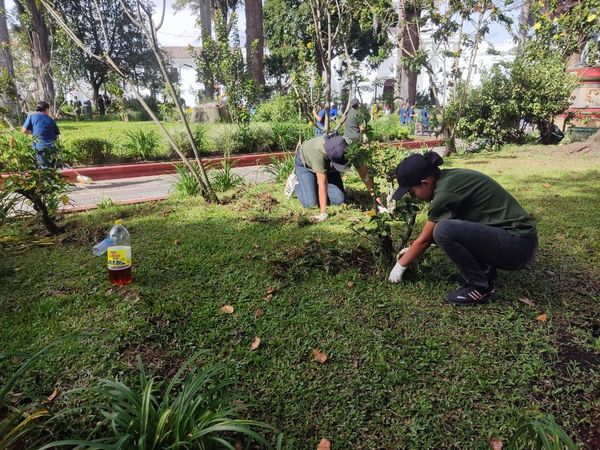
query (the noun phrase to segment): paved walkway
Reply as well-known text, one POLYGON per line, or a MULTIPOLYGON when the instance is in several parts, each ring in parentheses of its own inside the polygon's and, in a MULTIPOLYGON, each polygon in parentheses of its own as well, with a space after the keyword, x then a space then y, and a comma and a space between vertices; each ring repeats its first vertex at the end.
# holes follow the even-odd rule
MULTIPOLYGON (((177 180, 175 175, 170 174, 110 180, 96 181, 91 184, 75 184, 69 194, 72 204, 63 207, 64 210, 74 210, 89 209, 106 199, 110 199, 116 203, 132 203, 143 201, 165 199, 173 190, 173 183, 177 180)), ((247 166, 249 167, 234 168, 233 171, 244 178, 247 183, 256 183, 270 181, 274 178, 264 170, 264 166, 247 166)))

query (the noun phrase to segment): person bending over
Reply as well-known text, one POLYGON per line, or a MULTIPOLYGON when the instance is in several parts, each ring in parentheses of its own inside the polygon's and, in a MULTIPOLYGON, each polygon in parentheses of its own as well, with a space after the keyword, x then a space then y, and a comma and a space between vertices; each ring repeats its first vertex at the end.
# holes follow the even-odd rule
MULTIPOLYGON (((332 136, 318 136, 304 142, 298 150, 295 157, 295 167, 294 172, 288 179, 286 185, 286 193, 288 197, 295 192, 303 208, 319 207, 321 213, 311 219, 315 222, 321 222, 328 218, 327 209, 327 204, 339 205, 345 202, 345 192, 342 180, 341 174, 352 166, 346 160, 345 153, 348 146, 347 140, 342 136, 334 135, 332 136)), ((374 196, 374 185, 366 167, 363 165, 357 170, 370 194, 374 196)), ((378 204, 382 203, 377 199, 378 204)))
POLYGON ((22 127, 22 131, 26 134, 32 134, 34 139, 34 148, 38 164, 41 169, 55 168, 57 162, 57 149, 55 143, 61 133, 54 119, 50 117, 49 112, 50 105, 46 102, 42 101, 36 105, 36 112, 28 116, 22 127))
POLYGON ((535 255, 538 243, 536 228, 533 220, 513 197, 497 182, 483 173, 466 169, 439 169, 444 160, 434 152, 423 154, 414 154, 404 159, 397 167, 396 174, 399 186, 393 196, 396 201, 408 193, 412 196, 431 203, 428 213, 428 219, 420 235, 398 260, 389 277, 389 281, 395 283, 400 282, 406 267, 421 255, 434 242, 442 249, 459 270, 459 274, 453 277, 463 286, 447 295, 447 302, 459 305, 466 305, 486 303, 491 299, 497 269, 508 270, 519 270, 529 266, 535 255))

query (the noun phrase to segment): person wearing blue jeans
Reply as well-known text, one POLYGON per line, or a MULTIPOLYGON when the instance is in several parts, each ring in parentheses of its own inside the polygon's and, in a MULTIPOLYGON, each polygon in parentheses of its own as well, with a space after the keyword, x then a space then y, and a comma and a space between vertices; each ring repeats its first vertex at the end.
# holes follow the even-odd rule
MULTIPOLYGON (((297 152, 295 158, 295 170, 286 183, 286 195, 290 196, 295 192, 300 202, 304 208, 320 207, 320 214, 312 218, 312 222, 321 222, 327 219, 327 204, 339 205, 345 202, 346 197, 341 174, 350 168, 345 156, 345 152, 348 145, 347 141, 343 136, 333 135, 331 136, 318 136, 304 142, 297 152)), ((370 193, 374 195, 373 179, 369 175, 367 169, 364 165, 358 168, 358 173, 370 193)))
POLYGON ((42 169, 55 168, 57 163, 57 149, 55 143, 61 133, 55 121, 49 115, 50 106, 47 102, 41 101, 36 106, 36 112, 28 116, 22 127, 22 131, 26 134, 32 134, 34 139, 34 149, 39 167, 42 169))
POLYGON ((443 250, 460 272, 453 277, 462 286, 447 295, 446 301, 458 305, 469 305, 487 303, 492 297, 497 269, 508 270, 518 270, 528 267, 534 259, 538 244, 537 233, 534 221, 511 195, 493 179, 480 172, 464 169, 438 169, 444 160, 434 152, 414 154, 404 159, 395 170, 399 187, 392 197, 398 200, 407 193, 421 200, 431 202, 426 223, 419 237, 404 251, 389 275, 389 282, 399 283, 408 265, 419 257, 434 242, 443 250))

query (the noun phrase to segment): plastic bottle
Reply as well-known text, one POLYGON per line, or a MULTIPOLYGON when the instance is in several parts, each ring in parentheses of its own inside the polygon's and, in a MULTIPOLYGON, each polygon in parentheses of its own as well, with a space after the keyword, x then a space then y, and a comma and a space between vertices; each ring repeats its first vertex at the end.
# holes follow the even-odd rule
POLYGON ((94 256, 99 256, 103 255, 111 244, 112 243, 112 239, 108 237, 102 241, 98 243, 92 248, 92 252, 94 256))
POLYGON ((121 220, 116 220, 114 225, 110 231, 107 239, 111 240, 107 250, 108 274, 109 280, 112 284, 119 285, 126 285, 130 284, 132 280, 131 265, 131 240, 129 232, 123 225, 121 220))

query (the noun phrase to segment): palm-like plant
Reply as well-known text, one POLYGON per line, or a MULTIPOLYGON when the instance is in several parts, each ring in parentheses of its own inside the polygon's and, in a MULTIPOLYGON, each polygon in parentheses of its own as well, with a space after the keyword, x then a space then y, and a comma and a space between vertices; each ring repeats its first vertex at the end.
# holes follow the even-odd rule
POLYGON ((107 423, 110 436, 92 440, 67 440, 55 442, 44 446, 40 450, 62 446, 73 446, 80 449, 136 449, 140 450, 167 449, 208 449, 225 448, 233 450, 237 436, 244 435, 267 449, 270 443, 254 429, 277 431, 272 427, 263 423, 238 418, 241 406, 235 403, 231 393, 232 381, 225 376, 222 364, 201 369, 189 368, 191 360, 184 364, 170 381, 147 376, 138 357, 138 364, 140 368, 140 390, 135 390, 118 381, 102 380, 98 387, 90 389, 106 400, 95 407, 100 410, 107 423), (182 375, 189 369, 187 376, 182 375))

